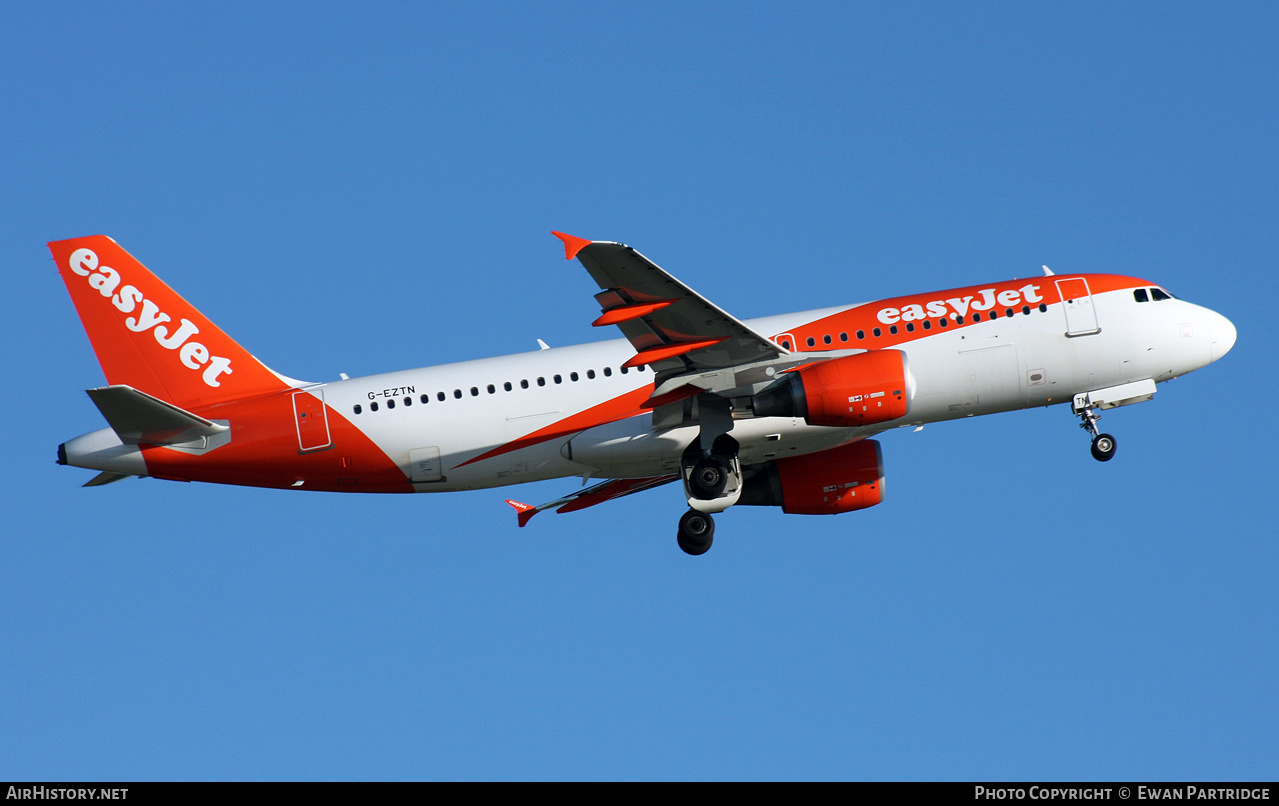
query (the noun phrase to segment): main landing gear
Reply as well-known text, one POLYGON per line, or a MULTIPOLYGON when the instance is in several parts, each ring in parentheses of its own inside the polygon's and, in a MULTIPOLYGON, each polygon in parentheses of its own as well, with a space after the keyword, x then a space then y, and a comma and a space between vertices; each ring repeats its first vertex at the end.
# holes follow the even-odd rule
POLYGON ((678 545, 686 553, 694 556, 703 554, 710 549, 715 528, 712 514, 724 510, 736 503, 741 494, 742 480, 740 465, 736 456, 711 454, 702 457, 683 471, 686 491, 690 508, 680 519, 677 536, 678 545))
POLYGON ((686 553, 694 556, 703 554, 710 549, 715 528, 712 514, 721 512, 737 503, 742 493, 743 479, 738 453, 738 444, 728 433, 732 427, 731 409, 727 400, 716 395, 702 394, 697 399, 700 426, 698 439, 687 447, 681 460, 681 475, 690 509, 680 518, 677 535, 678 546, 686 553))
POLYGON ((680 518, 677 539, 679 547, 687 554, 695 556, 703 554, 711 548, 715 527, 713 519, 709 514, 690 509, 680 518))
POLYGON ((1113 458, 1116 448, 1116 441, 1114 437, 1099 431, 1096 423, 1102 418, 1096 412, 1094 407, 1079 400, 1078 395, 1074 405, 1074 411, 1082 420, 1080 427, 1090 432, 1093 436, 1091 447, 1092 456, 1098 461, 1105 462, 1113 458))

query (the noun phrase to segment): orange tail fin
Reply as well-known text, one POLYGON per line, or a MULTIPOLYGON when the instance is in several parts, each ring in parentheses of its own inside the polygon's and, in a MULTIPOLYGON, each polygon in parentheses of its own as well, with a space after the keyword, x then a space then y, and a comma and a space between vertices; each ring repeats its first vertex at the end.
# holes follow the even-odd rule
POLYGON ((261 363, 110 238, 98 235, 49 243, 49 247, 107 379, 110 385, 127 385, 178 406, 189 408, 289 388, 288 382, 261 363))

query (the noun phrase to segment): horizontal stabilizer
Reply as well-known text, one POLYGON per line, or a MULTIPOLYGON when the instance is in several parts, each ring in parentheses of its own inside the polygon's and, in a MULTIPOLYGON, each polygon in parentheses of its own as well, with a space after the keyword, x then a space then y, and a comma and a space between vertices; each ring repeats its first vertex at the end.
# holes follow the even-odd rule
POLYGON ((93 487, 106 485, 127 478, 131 477, 130 474, 119 473, 111 471, 103 471, 82 486, 85 487, 93 487))
POLYGON ((228 426, 215 423, 126 385, 114 385, 86 391, 116 434, 124 444, 170 445, 190 442, 205 437, 210 437, 228 430, 228 426))

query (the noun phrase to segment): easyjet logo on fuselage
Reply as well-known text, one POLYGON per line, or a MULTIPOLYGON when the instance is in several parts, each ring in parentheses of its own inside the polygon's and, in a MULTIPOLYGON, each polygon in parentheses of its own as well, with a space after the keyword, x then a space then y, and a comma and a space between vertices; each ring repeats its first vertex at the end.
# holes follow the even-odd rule
POLYGON ((1044 299, 1038 292, 1041 286, 1031 283, 1016 289, 1007 289, 1000 291, 993 287, 979 290, 974 294, 923 303, 906 304, 899 307, 886 307, 879 310, 875 316, 881 323, 891 325, 901 321, 907 322, 946 317, 951 310, 958 317, 965 317, 970 309, 976 311, 987 311, 998 305, 1009 309, 1022 304, 1038 304, 1044 299))
POLYGON ((220 387, 219 375, 232 374, 230 358, 212 355, 204 343, 189 340, 200 332, 198 327, 188 319, 182 318, 178 327, 171 333, 165 323, 171 322, 171 317, 162 311, 135 286, 123 283, 123 279, 117 269, 99 265, 99 257, 92 249, 80 248, 71 253, 69 264, 72 272, 86 278, 88 283, 123 314, 135 314, 124 319, 126 327, 137 334, 151 331, 158 344, 168 350, 176 351, 178 360, 189 369, 202 372, 201 379, 210 387, 220 387))

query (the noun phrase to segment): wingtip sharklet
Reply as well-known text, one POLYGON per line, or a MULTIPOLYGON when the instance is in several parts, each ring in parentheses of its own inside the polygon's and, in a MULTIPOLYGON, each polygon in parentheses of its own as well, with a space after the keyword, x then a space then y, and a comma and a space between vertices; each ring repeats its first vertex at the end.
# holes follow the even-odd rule
POLYGON ((538 512, 537 508, 527 504, 510 499, 506 499, 505 502, 516 510, 517 514, 518 527, 524 527, 531 518, 538 512))
POLYGON ((552 234, 561 240, 565 246, 566 260, 573 260, 581 250, 592 243, 590 240, 581 238, 557 231, 552 231, 552 234))

